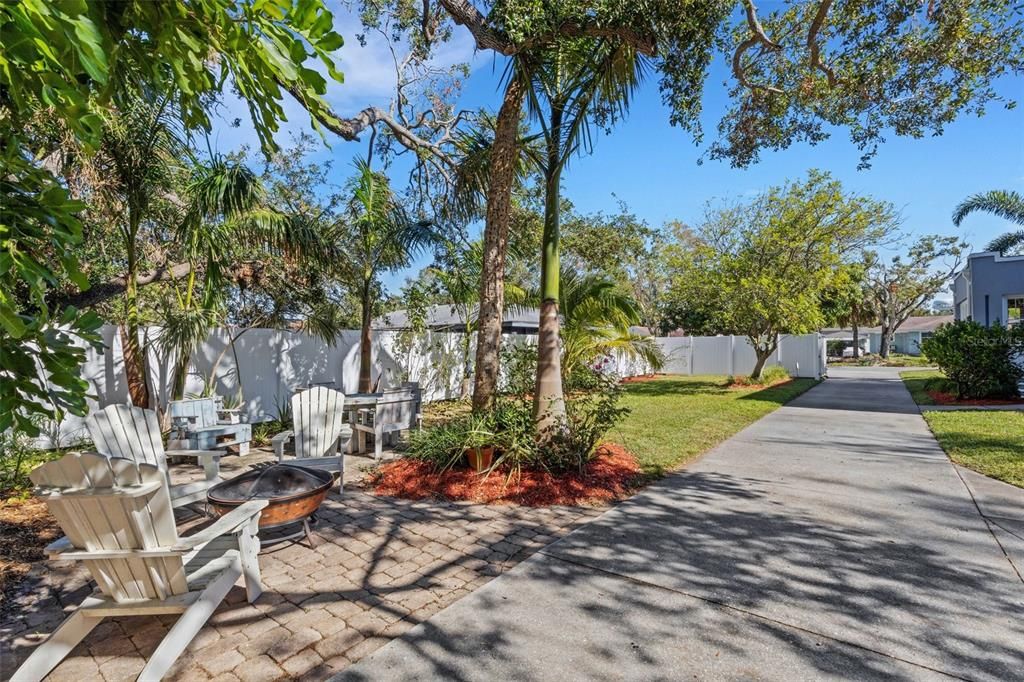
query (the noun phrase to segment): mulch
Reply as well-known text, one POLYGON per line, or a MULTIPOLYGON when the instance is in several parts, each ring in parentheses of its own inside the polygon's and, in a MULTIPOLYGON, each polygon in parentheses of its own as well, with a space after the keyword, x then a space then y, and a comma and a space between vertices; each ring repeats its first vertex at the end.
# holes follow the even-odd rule
POLYGON ((939 405, 983 406, 1012 405, 1024 404, 1024 399, 1020 398, 1016 399, 957 399, 952 393, 938 390, 927 390, 926 393, 939 405))
POLYGON ((785 385, 793 382, 794 378, 786 378, 784 379, 780 379, 773 382, 754 384, 735 382, 729 384, 727 388, 731 390, 759 389, 765 389, 785 385))
POLYGON ((656 374, 650 374, 646 375, 637 375, 624 378, 620 380, 620 383, 624 384, 648 382, 657 380, 660 377, 656 374))
MULTIPOLYGON (((44 548, 62 534, 59 525, 48 513, 45 503, 35 497, 24 500, 14 499, 0 502, 0 594, 5 594, 14 588, 29 571, 33 563, 45 559, 44 548)), ((6 603, 6 598, 0 601, 6 603)))
POLYGON ((635 457, 619 444, 603 444, 594 458, 581 472, 571 472, 557 475, 546 471, 522 470, 518 476, 499 469, 484 475, 468 468, 455 468, 438 474, 430 463, 409 459, 402 459, 380 466, 368 486, 374 494, 409 499, 440 499, 490 504, 517 504, 527 506, 573 506, 605 504, 628 496, 642 479, 641 469, 635 457))

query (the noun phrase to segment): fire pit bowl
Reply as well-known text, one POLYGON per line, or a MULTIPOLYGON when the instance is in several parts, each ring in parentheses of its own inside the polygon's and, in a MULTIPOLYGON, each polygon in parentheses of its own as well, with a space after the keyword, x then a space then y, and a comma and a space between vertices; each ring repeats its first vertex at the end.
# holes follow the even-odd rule
POLYGON ((268 500, 268 506, 263 510, 259 523, 260 530, 271 529, 302 522, 308 536, 308 523, 327 495, 334 481, 332 474, 328 471, 285 464, 276 464, 263 469, 254 470, 218 484, 209 489, 207 495, 208 506, 219 517, 250 500, 268 500))

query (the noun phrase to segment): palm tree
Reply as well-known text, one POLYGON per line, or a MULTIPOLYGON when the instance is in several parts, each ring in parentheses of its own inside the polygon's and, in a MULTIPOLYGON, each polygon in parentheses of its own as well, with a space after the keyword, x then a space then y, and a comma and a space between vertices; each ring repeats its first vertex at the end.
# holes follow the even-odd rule
MULTIPOLYGON (((983 211, 991 213, 1018 225, 1024 225, 1024 196, 1015 191, 1001 190, 994 190, 969 196, 957 206, 953 215, 953 222, 958 227, 966 216, 975 211, 983 211)), ((986 247, 988 251, 994 251, 1004 255, 1020 250, 1024 250, 1024 229, 1014 232, 1008 232, 992 240, 986 247)))
POLYGON ((538 160, 545 182, 545 210, 541 260, 541 295, 537 375, 534 396, 534 412, 538 441, 544 443, 564 427, 566 418, 560 361, 559 335, 560 215, 560 181, 562 170, 577 151, 590 149, 590 124, 596 120, 606 126, 624 115, 634 91, 643 79, 646 61, 635 49, 619 41, 601 38, 568 40, 539 56, 525 55, 517 58, 517 66, 532 85, 527 96, 528 109, 541 128, 545 145, 544 157, 538 160))
POLYGON ((618 353, 632 359, 642 360, 656 370, 664 365, 664 357, 652 337, 633 333, 630 327, 641 324, 641 309, 633 298, 621 292, 615 282, 600 275, 578 275, 575 271, 563 269, 560 276, 559 310, 561 314, 561 335, 562 347, 561 368, 563 379, 578 369, 591 364, 599 358, 618 353))
POLYGON ((185 153, 169 96, 153 101, 138 99, 130 100, 105 121, 100 146, 94 155, 74 158, 68 171, 81 184, 86 185, 93 195, 92 205, 95 217, 113 224, 122 236, 125 256, 123 325, 119 326, 129 395, 134 405, 152 407, 147 380, 146 351, 139 344, 140 318, 138 299, 138 280, 140 269, 140 230, 154 218, 154 206, 172 194, 176 178, 182 167, 185 153))
POLYGON ((433 243, 436 239, 431 222, 410 220, 400 202, 393 192, 386 176, 373 172, 366 160, 356 160, 356 175, 351 184, 352 195, 345 218, 334 226, 334 231, 340 240, 337 266, 343 279, 357 290, 361 307, 360 367, 358 392, 370 392, 372 384, 371 326, 374 298, 380 286, 379 274, 407 266, 414 256, 433 243))
MULTIPOLYGON (((465 322, 462 340, 462 378, 459 395, 464 398, 469 397, 473 374, 473 367, 471 353, 472 335, 477 329, 479 317, 479 296, 484 260, 484 246, 482 240, 475 240, 465 247, 449 242, 444 245, 444 251, 439 262, 426 270, 441 290, 441 294, 465 322)), ((505 282, 503 299, 504 305, 518 305, 526 300, 526 292, 517 285, 505 282)), ((510 248, 515 249, 514 243, 510 248)))

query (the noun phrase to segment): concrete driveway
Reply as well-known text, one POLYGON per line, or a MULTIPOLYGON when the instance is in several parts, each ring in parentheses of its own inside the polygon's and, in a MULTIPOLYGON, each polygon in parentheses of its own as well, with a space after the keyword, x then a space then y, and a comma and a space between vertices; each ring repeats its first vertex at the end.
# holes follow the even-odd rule
POLYGON ((1024 679, 1024 491, 960 472, 945 457, 894 370, 853 368, 832 371, 832 378, 738 434, 683 471, 671 475, 405 634, 341 674, 344 679, 749 679, 1024 679))

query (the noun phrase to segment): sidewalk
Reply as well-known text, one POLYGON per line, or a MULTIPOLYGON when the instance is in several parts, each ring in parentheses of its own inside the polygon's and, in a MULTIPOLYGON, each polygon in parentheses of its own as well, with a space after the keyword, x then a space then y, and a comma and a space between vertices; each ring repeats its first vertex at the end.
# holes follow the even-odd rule
POLYGON ((1012 529, 1016 489, 986 486, 958 472, 941 451, 894 369, 833 369, 831 379, 728 440, 690 467, 664 479, 417 627, 344 672, 340 679, 680 679, 964 678, 1006 680, 1024 678, 1024 584, 1007 555, 1024 558, 1012 529), (989 527, 1008 513, 1010 530, 989 527), (964 481, 971 481, 982 501, 977 506, 964 481))

